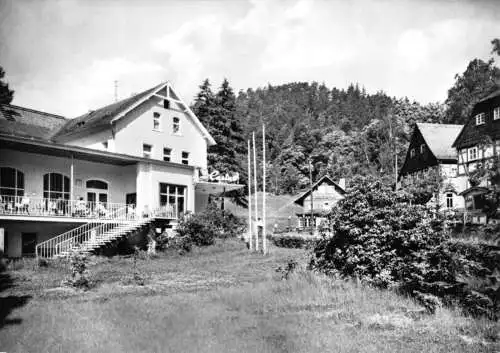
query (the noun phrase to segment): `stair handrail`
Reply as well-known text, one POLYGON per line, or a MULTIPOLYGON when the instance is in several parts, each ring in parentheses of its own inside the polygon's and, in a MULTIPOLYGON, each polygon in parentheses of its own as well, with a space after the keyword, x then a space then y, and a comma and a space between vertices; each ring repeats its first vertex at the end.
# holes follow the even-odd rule
POLYGON ((59 244, 60 249, 59 253, 66 251, 78 246, 80 247, 89 242, 96 241, 104 234, 115 228, 125 224, 131 224, 129 225, 137 224, 143 221, 143 218, 139 218, 135 219, 132 223, 124 221, 119 221, 122 220, 123 213, 127 213, 125 209, 121 209, 117 216, 117 221, 113 222, 109 222, 103 223, 96 227, 91 229, 75 238, 65 240, 59 244))
MULTIPOLYGON (((82 244, 88 237, 101 232, 102 229, 109 229, 111 225, 115 226, 120 223, 101 221, 93 221, 49 239, 36 245, 35 252, 37 257, 42 257, 49 258, 59 254, 64 251, 72 248, 74 244, 82 244)), ((127 220, 127 206, 115 210, 111 216, 113 220, 127 220)))
POLYGON ((52 257, 55 255, 57 244, 65 241, 74 237, 74 236, 87 231, 101 224, 101 222, 89 222, 81 226, 72 229, 57 236, 37 244, 35 248, 36 257, 52 257))

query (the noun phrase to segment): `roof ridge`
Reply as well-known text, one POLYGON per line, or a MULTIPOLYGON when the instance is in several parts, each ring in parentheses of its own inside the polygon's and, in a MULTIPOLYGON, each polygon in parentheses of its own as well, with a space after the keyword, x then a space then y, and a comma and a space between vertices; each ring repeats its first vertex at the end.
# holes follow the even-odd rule
POLYGON ((119 100, 118 101, 107 104, 94 109, 90 109, 85 113, 70 119, 70 120, 79 118, 84 117, 96 111, 98 111, 102 109, 105 109, 116 104, 118 105, 119 104, 124 102, 128 100, 131 100, 136 97, 140 95, 145 93, 145 92, 153 90, 160 86, 165 84, 169 81, 165 81, 148 89, 142 90, 141 91, 130 96, 119 100))
POLYGON ((23 110, 32 112, 60 119, 69 120, 71 120, 61 115, 50 113, 49 113, 31 108, 24 107, 16 105, 11 104, 7 104, 3 103, 5 104, 0 104, 2 106, 11 107, 21 109, 23 110))

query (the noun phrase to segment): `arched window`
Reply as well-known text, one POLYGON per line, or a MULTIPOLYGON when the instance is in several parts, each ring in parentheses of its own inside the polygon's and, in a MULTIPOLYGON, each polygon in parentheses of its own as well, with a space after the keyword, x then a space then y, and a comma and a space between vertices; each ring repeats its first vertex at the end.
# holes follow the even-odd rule
POLYGON ((8 167, 0 167, 0 195, 17 196, 24 196, 24 173, 16 169, 8 167))
POLYGON ((108 190, 108 185, 106 182, 98 180, 88 180, 86 183, 86 187, 89 188, 97 189, 108 190))
POLYGON ((62 199, 69 200, 70 196, 70 178, 61 174, 57 173, 49 173, 44 175, 43 186, 44 198, 56 199, 60 198, 62 199))

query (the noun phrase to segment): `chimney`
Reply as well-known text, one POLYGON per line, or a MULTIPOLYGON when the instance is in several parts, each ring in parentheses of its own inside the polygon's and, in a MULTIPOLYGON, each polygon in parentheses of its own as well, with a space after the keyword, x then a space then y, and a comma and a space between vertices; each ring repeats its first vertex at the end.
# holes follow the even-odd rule
POLYGON ((345 178, 340 178, 338 184, 341 188, 345 190, 346 186, 346 182, 345 178))

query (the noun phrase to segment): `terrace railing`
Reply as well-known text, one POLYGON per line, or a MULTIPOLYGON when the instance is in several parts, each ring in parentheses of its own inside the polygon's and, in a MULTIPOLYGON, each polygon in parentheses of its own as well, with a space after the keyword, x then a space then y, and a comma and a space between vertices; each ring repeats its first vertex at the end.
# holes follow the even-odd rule
POLYGON ((171 219, 177 219, 178 215, 174 206, 172 205, 164 205, 153 209, 152 215, 156 217, 166 218, 171 219))
POLYGON ((131 219, 135 216, 135 210, 133 205, 127 205, 119 203, 101 202, 91 202, 80 200, 71 200, 61 199, 41 198, 21 196, 0 195, 0 215, 35 216, 99 219, 107 219, 111 220, 116 219, 119 210, 126 209, 122 215, 120 212, 120 217, 131 219))

